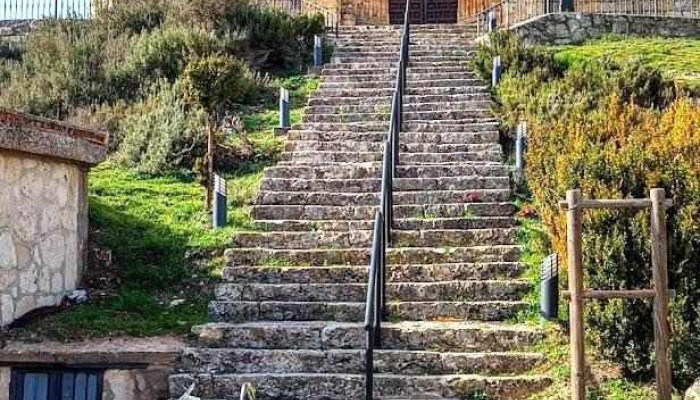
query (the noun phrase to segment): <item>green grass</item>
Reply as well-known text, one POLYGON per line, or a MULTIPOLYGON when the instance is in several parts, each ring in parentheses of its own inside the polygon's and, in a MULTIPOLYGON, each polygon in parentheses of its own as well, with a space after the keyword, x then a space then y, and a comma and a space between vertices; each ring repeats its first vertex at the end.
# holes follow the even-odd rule
MULTIPOLYGON (((93 298, 90 302, 35 321, 16 332, 67 340, 120 335, 141 336, 188 333, 192 325, 208 322, 207 306, 213 281, 219 277, 224 265, 221 253, 229 244, 237 231, 254 229, 250 215, 250 209, 263 178, 263 167, 273 162, 284 146, 285 139, 272 133, 278 122, 278 106, 271 101, 248 109, 242 118, 243 132, 228 142, 239 150, 248 151, 247 160, 233 171, 222 174, 228 179, 228 227, 215 231, 210 228, 210 215, 203 210, 204 190, 190 172, 157 177, 143 176, 108 162, 90 172, 90 216, 93 242, 112 250, 118 271, 89 271, 90 275, 103 273, 120 282, 103 298, 93 298)), ((301 122, 308 97, 318 86, 318 77, 290 77, 279 83, 290 90, 293 111, 292 123, 301 122)), ((283 262, 270 260, 269 264, 282 266, 283 262)))
POLYGON ((600 40, 588 42, 582 45, 557 47, 556 58, 568 64, 582 63, 607 58, 620 62, 637 60, 646 65, 656 67, 683 85, 693 89, 700 89, 700 39, 681 39, 647 38, 616 36, 609 36, 600 40))
POLYGON ((209 215, 203 211, 204 190, 191 175, 174 175, 155 178, 142 176, 107 162, 90 173, 90 216, 94 241, 112 250, 121 284, 114 295, 105 300, 95 299, 88 303, 42 319, 30 325, 28 329, 46 336, 64 339, 120 335, 145 336, 188 332, 192 325, 207 321, 207 303, 209 299, 209 282, 221 271, 222 261, 216 256, 230 242, 236 231, 252 228, 249 210, 262 177, 262 165, 251 165, 229 176, 229 227, 215 231, 209 228, 209 215), (172 299, 185 300, 182 304, 171 306, 172 299))

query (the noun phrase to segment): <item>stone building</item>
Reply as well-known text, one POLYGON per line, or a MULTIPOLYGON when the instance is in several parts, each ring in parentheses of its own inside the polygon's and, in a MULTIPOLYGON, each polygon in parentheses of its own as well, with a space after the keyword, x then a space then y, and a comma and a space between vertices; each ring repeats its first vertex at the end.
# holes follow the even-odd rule
POLYGON ((66 124, 0 109, 0 326, 6 326, 29 312, 38 308, 60 304, 65 295, 77 287, 85 264, 87 252, 88 219, 87 176, 89 168, 102 161, 106 153, 107 135, 66 124))

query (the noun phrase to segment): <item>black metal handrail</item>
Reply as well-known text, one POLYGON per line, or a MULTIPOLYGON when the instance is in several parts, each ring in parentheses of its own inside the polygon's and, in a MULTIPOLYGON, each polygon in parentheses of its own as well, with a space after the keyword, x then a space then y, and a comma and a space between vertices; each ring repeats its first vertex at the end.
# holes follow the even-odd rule
POLYGON ((383 149, 380 209, 375 216, 374 228, 368 284, 365 319, 366 342, 365 353, 365 396, 366 400, 373 400, 374 379, 373 372, 374 350, 382 347, 381 325, 386 316, 385 308, 386 304, 386 281, 387 249, 391 244, 392 239, 393 213, 393 181, 396 176, 399 162, 399 134, 402 128, 403 116, 403 98, 406 87, 406 73, 409 60, 410 40, 409 5, 411 0, 407 0, 401 37, 400 52, 392 100, 389 130, 383 149))

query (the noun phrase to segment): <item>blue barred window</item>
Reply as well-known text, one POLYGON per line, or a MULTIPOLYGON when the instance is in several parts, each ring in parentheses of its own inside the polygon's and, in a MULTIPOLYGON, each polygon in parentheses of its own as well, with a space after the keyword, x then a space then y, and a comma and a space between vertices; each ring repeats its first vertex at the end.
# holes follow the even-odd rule
POLYGON ((10 391, 10 400, 102 400, 102 372, 91 370, 13 370, 10 391))

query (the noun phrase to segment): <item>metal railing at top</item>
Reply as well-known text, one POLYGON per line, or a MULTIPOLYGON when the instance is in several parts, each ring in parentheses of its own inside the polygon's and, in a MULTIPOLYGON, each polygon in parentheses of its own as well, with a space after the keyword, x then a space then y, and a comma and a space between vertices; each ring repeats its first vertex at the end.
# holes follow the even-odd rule
POLYGON ((49 19, 88 19, 92 18, 94 5, 92 0, 0 0, 0 21, 19 21, 49 19))
POLYGON ((306 0, 251 0, 252 4, 262 8, 267 8, 280 10, 292 15, 306 14, 310 15, 317 14, 323 15, 327 30, 335 32, 337 35, 339 27, 339 20, 338 13, 330 9, 306 0))
POLYGON ((381 325, 386 316, 386 286, 387 248, 391 245, 393 221, 393 181, 396 175, 399 162, 399 134, 401 130, 403 117, 403 98, 406 87, 406 73, 409 61, 410 39, 410 25, 408 15, 410 0, 406 0, 406 5, 397 72, 392 100, 390 125, 383 151, 380 210, 375 214, 374 230, 371 254, 366 305, 365 324, 366 337, 365 358, 365 378, 366 400, 373 400, 374 376, 373 364, 374 356, 374 350, 382 347, 381 325))
POLYGON ((575 12, 585 14, 608 14, 638 16, 669 17, 693 19, 700 18, 700 0, 504 0, 485 8, 476 15, 477 31, 480 36, 500 27, 506 28, 523 21, 542 15, 565 12, 575 12))

